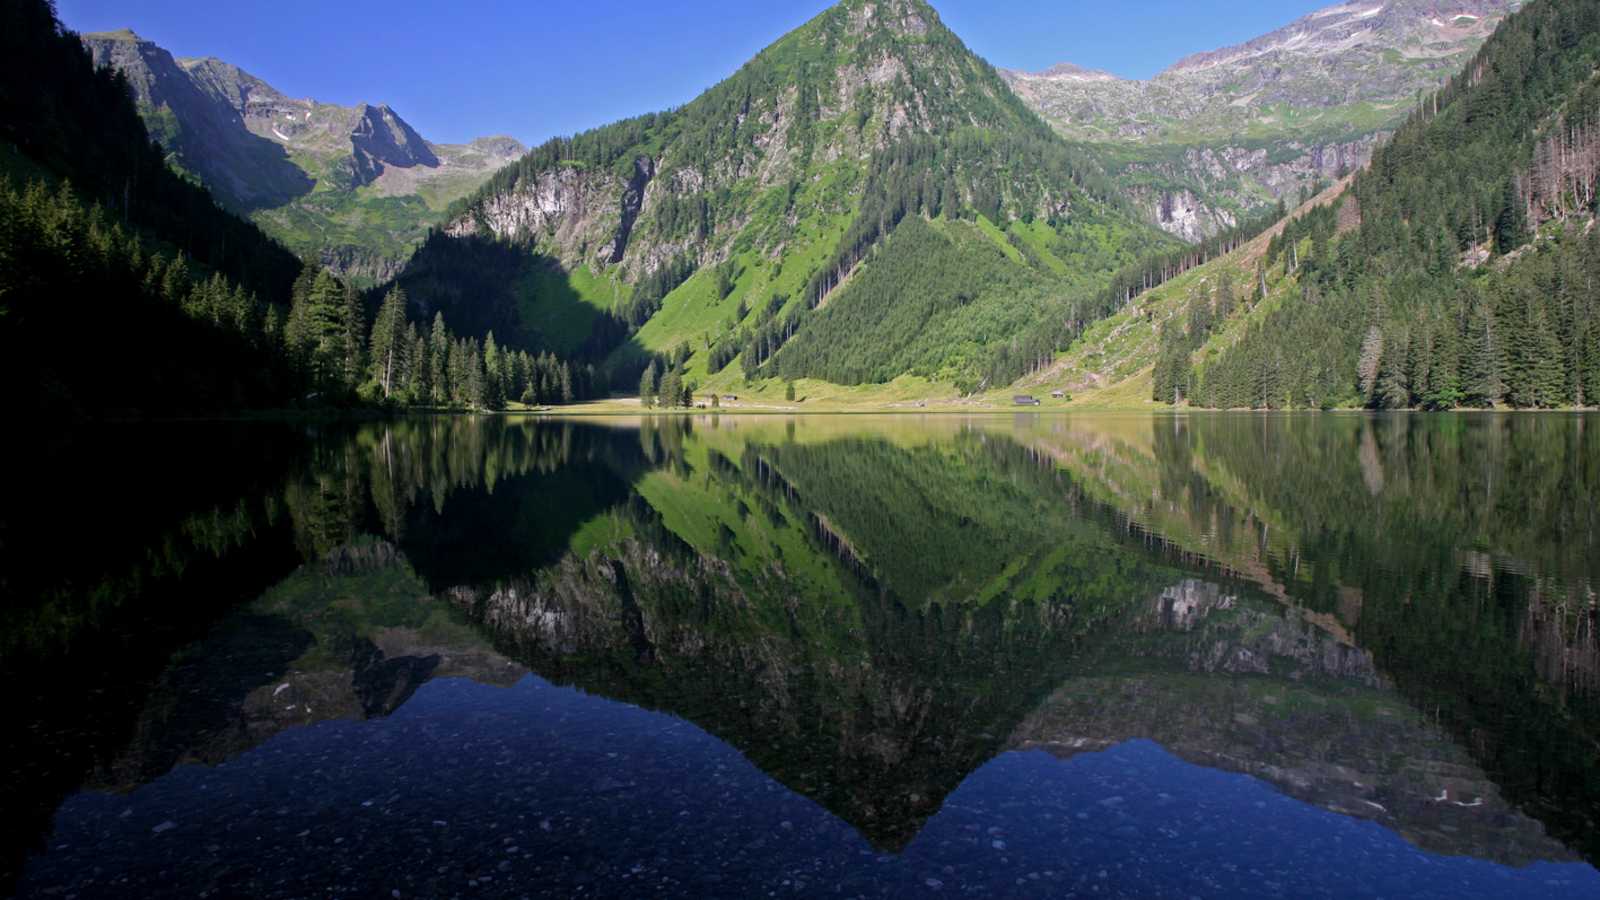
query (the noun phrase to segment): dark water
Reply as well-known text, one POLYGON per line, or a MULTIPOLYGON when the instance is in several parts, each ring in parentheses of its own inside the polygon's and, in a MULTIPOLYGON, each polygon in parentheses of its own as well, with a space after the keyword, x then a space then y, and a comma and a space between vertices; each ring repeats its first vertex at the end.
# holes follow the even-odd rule
POLYGON ((1198 417, 782 418, 586 422, 436 419, 347 428, 264 425, 108 429, 36 440, 16 463, 0 519, 0 674, 7 698, 0 775, 0 892, 29 897, 518 897, 649 896, 1600 897, 1599 417, 1198 417))

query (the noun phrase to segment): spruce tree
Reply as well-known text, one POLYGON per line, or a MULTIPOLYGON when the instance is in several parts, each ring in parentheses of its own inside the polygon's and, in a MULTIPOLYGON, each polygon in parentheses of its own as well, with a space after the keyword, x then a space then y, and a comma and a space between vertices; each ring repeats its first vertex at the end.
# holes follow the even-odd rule
POLYGON ((450 363, 452 355, 453 343, 444 319, 442 311, 436 313, 429 333, 429 343, 431 402, 437 406, 448 406, 452 401, 452 387, 450 363))
POLYGON ((1488 303, 1481 299, 1468 310, 1465 340, 1460 364, 1463 404, 1480 408, 1490 407, 1501 399, 1498 352, 1495 342, 1493 316, 1488 303))
POLYGON ((380 387, 385 399, 392 399, 397 388, 403 386, 407 372, 407 356, 412 344, 407 333, 406 300, 403 288, 395 287, 388 292, 374 320, 369 344, 371 361, 369 379, 380 387))
POLYGON ((483 352, 484 384, 482 392, 486 408, 498 410, 504 408, 506 398, 504 386, 504 362, 503 355, 496 342, 492 330, 486 335, 483 352))
POLYGON ((639 389, 641 405, 645 408, 653 407, 656 401, 657 381, 657 372, 655 363, 653 360, 646 368, 642 376, 639 389))
POLYGON ((1523 205, 1518 195, 1514 180, 1507 178, 1503 184, 1497 213, 1494 222, 1495 251, 1502 254, 1508 253, 1520 246, 1527 240, 1526 221, 1523 205))
POLYGON ((425 404, 432 401, 432 362, 429 351, 429 344, 426 338, 413 327, 410 330, 411 351, 408 390, 410 401, 416 404, 425 404))
POLYGON ((659 389, 660 402, 663 407, 672 408, 678 406, 681 401, 683 386, 681 374, 675 369, 669 369, 661 379, 659 389))
POLYGON ((367 328, 364 318, 364 312, 359 293, 350 284, 341 284, 340 322, 342 327, 341 336, 342 376, 346 390, 355 390, 364 375, 367 328))

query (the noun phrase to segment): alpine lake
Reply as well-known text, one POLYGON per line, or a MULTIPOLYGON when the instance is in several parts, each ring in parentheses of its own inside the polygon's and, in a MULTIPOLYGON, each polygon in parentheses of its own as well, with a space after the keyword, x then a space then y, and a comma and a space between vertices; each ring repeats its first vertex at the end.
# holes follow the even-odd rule
POLYGON ((20 435, 0 520, 0 666, 8 711, 0 757, 0 894, 57 898, 256 897, 1600 897, 1600 415, 995 415, 597 418, 423 417, 360 425, 210 424, 105 426, 66 435, 20 435))

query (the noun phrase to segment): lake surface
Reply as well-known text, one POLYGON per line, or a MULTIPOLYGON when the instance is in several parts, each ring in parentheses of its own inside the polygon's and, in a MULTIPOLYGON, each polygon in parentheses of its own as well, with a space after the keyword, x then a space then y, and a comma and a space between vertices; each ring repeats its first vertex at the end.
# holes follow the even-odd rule
POLYGON ((203 425, 110 428, 23 441, 0 516, 1 666, 8 708, 0 766, 0 892, 27 897, 603 897, 607 896, 1600 897, 1600 620, 1600 416, 1087 416, 571 420, 431 418, 361 426, 203 425))

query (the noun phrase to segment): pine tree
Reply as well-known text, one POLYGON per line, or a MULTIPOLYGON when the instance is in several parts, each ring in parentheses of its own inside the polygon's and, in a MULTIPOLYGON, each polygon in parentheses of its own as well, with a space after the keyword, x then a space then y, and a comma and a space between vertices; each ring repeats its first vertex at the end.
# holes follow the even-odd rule
POLYGON ((641 378, 639 391, 641 404, 645 409, 654 406, 656 402, 657 380, 657 372, 655 363, 653 360, 646 368, 641 378))
POLYGON ((485 337, 483 353, 484 378, 483 397, 487 409, 504 409, 505 402, 504 357, 496 342, 492 330, 485 337))
POLYGON ((301 294, 298 284, 286 329, 286 341, 291 359, 305 374, 309 382, 320 392, 341 391, 347 384, 344 368, 347 353, 346 316, 344 308, 345 289, 327 269, 321 269, 301 294))
POLYGON ((445 322, 442 311, 436 313, 429 334, 429 345, 431 401, 435 406, 447 406, 451 404, 453 397, 450 363, 452 356, 453 342, 445 322))
POLYGON ((1583 403, 1590 407, 1600 406, 1600 321, 1592 317, 1586 322, 1586 336, 1582 343, 1583 389, 1583 403))
POLYGON ((366 342, 366 328, 361 298, 353 287, 347 284, 341 284, 339 313, 340 331, 340 377, 344 391, 353 391, 360 383, 364 373, 366 342))
POLYGON ((682 377, 676 369, 669 369, 661 379, 659 389, 659 401, 662 406, 670 408, 675 407, 680 403, 683 389, 682 377))
POLYGON ((1481 408, 1489 407, 1501 399, 1499 356, 1495 341, 1493 315, 1487 302, 1479 300, 1468 310, 1465 343, 1461 359, 1461 387, 1464 405, 1481 408))
POLYGON ((1383 355, 1380 361, 1373 402, 1380 409, 1404 409, 1410 405, 1410 389, 1405 376, 1407 362, 1405 349, 1407 345, 1392 336, 1385 341, 1383 355))
POLYGON ((1562 347, 1543 305, 1536 301, 1530 305, 1532 320, 1528 323, 1530 356, 1529 381, 1531 405, 1542 408, 1555 408, 1567 401, 1566 392, 1567 382, 1563 364, 1562 347))
POLYGON ((1522 245, 1527 240, 1525 215, 1523 204, 1518 194, 1514 180, 1507 179, 1503 186, 1494 223, 1494 232, 1496 251, 1502 254, 1508 253, 1522 245))
POLYGON ((482 351, 475 341, 465 341, 466 350, 464 362, 465 376, 465 395, 467 404, 472 408, 480 410, 488 408, 487 382, 483 365, 482 351))
POLYGON ((1225 276, 1221 280, 1217 293, 1216 304, 1216 319, 1223 322, 1231 316, 1237 305, 1235 290, 1231 278, 1225 276))
POLYGON ((392 399, 397 388, 404 386, 408 370, 408 354, 412 345, 407 333, 406 300, 403 288, 395 287, 388 292, 375 318, 369 343, 371 356, 370 379, 381 387, 384 399, 392 399))
POLYGON ((432 361, 430 357, 428 340, 412 325, 408 330, 411 348, 408 390, 410 401, 417 404, 426 404, 432 401, 432 361))
POLYGON ((1461 367, 1460 329, 1458 323, 1447 318, 1434 328, 1428 369, 1429 375, 1427 385, 1422 391, 1421 404, 1428 409, 1439 410, 1452 409, 1462 404, 1465 400, 1461 379, 1461 367))

